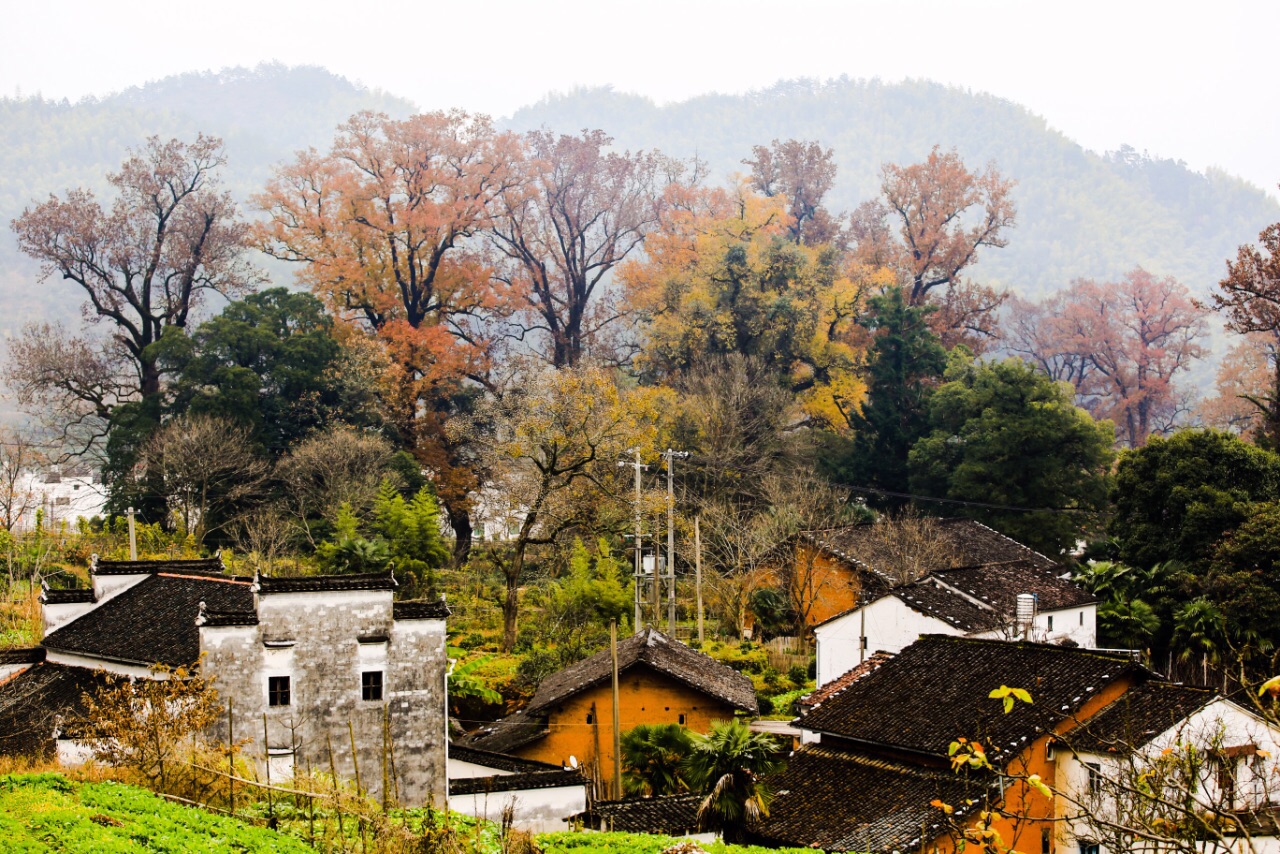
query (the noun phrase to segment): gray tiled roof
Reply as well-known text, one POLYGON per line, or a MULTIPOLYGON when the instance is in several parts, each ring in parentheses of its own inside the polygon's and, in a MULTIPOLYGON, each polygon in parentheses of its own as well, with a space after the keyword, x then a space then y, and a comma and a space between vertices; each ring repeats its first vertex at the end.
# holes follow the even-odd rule
POLYGON ((199 630, 195 621, 203 601, 211 612, 254 612, 253 596, 250 579, 221 576, 154 574, 51 633, 43 641, 47 649, 148 666, 158 664, 174 667, 191 665, 200 657, 199 630))
POLYGON ((1085 701, 1122 676, 1137 672, 1143 680, 1151 675, 1127 656, 1041 644, 926 635, 804 716, 799 726, 833 736, 879 749, 902 751, 945 758, 949 744, 959 736, 980 740, 998 750, 988 750, 992 761, 997 763, 1074 713, 1085 701), (1017 703, 1008 715, 987 694, 1003 685, 1024 689, 1032 695, 1033 704, 1017 703))
MULTIPOLYGON (((618 642, 619 672, 642 664, 730 705, 749 713, 758 713, 758 704, 750 679, 725 665, 653 629, 649 629, 618 642)), ((607 649, 549 676, 540 683, 525 712, 532 714, 547 709, 588 688, 610 680, 612 671, 611 654, 607 649)))

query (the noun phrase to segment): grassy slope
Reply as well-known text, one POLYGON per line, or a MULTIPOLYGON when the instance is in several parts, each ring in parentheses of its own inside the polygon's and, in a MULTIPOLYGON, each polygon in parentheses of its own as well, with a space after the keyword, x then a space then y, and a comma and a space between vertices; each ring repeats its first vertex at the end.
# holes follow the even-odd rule
POLYGON ((142 789, 111 782, 77 783, 56 774, 28 774, 0 777, 0 850, 13 854, 50 851, 113 854, 128 852, 280 852, 284 854, 312 851, 307 845, 275 832, 168 802, 142 789))

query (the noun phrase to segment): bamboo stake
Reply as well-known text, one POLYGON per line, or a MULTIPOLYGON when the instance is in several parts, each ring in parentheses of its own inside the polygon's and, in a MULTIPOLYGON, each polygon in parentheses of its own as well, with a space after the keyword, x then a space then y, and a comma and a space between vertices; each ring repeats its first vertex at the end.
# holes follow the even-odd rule
MULTIPOLYGON (((357 747, 352 719, 348 718, 348 725, 352 754, 353 767, 357 796, 363 799, 364 793, 361 781, 358 760, 357 747)), ((362 852, 367 852, 367 844, 365 823, 363 817, 358 815, 358 826, 360 830, 362 852)))
POLYGON ((228 789, 229 811, 233 817, 235 813, 234 770, 234 733, 233 698, 228 697, 228 789))
POLYGON ((326 735, 326 739, 328 748, 328 754, 334 792, 335 811, 337 815, 339 835, 343 842, 343 848, 345 851, 345 832, 343 824, 343 815, 335 763, 331 735, 326 735))
POLYGON ((275 828, 274 806, 271 785, 271 779, 270 756, 267 715, 265 711, 262 717, 263 723, 264 741, 263 746, 265 762, 265 775, 267 786, 268 808, 268 816, 269 826, 275 828))

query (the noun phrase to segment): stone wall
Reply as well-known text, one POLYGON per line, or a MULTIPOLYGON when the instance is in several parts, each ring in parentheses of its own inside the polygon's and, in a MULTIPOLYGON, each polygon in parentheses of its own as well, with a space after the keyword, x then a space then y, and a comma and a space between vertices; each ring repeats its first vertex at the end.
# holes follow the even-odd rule
MULTIPOLYGON (((201 627, 204 672, 212 677, 224 709, 232 703, 235 741, 246 741, 241 749, 264 769, 264 714, 273 774, 282 766, 277 754, 283 749, 293 750, 295 767, 328 771, 331 751, 338 775, 353 780, 358 772, 363 788, 381 799, 384 775, 393 780, 392 792, 403 805, 443 804, 447 783, 445 769, 445 625, 443 619, 393 621, 391 591, 281 592, 258 596, 258 626, 201 627), (290 703, 286 706, 268 705, 268 681, 271 676, 290 677, 290 703), (383 699, 362 700, 361 673, 371 671, 383 673, 383 699), (353 763, 352 734, 357 746, 353 763)), ((225 711, 212 734, 222 741, 228 738, 228 720, 225 711)))

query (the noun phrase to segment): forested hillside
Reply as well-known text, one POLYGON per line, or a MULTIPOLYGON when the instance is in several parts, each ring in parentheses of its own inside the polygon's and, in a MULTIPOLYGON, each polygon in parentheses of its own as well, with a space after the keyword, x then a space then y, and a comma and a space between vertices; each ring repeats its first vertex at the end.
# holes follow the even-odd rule
POLYGON ((360 109, 377 109, 402 117, 414 111, 408 101, 359 87, 320 68, 263 65, 256 68, 180 75, 98 100, 70 103, 33 97, 0 99, 0 218, 5 236, 0 241, 0 298, 6 310, 0 320, 0 334, 6 337, 28 320, 77 317, 78 298, 55 282, 37 285, 38 266, 19 254, 8 223, 33 201, 79 186, 104 191, 107 173, 117 168, 130 147, 138 148, 149 135, 193 139, 199 131, 225 139, 229 162, 224 174, 227 187, 240 199, 260 190, 274 165, 302 147, 327 145, 336 125, 360 109))
POLYGON ((1131 150, 1104 155, 1086 150, 1049 126, 1030 109, 999 98, 922 81, 893 84, 842 79, 827 82, 791 81, 744 96, 709 95, 661 107, 644 98, 599 88, 550 97, 517 113, 508 123, 517 130, 544 126, 568 132, 586 127, 604 127, 625 147, 656 147, 677 156, 697 155, 707 161, 714 181, 739 170, 754 145, 787 138, 811 139, 833 148, 838 174, 826 204, 833 210, 848 210, 879 193, 881 163, 917 163, 936 145, 956 149, 967 164, 994 162, 1002 175, 1014 179, 1018 223, 1005 250, 984 253, 973 275, 980 280, 1035 297, 1058 289, 1077 277, 1111 277, 1140 265, 1155 273, 1177 277, 1201 296, 1224 274, 1224 260, 1280 215, 1280 205, 1260 189, 1222 172, 1195 173, 1177 161, 1149 158, 1131 150))

